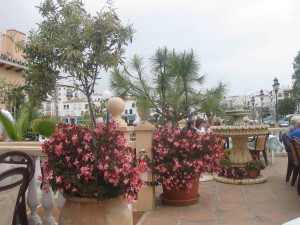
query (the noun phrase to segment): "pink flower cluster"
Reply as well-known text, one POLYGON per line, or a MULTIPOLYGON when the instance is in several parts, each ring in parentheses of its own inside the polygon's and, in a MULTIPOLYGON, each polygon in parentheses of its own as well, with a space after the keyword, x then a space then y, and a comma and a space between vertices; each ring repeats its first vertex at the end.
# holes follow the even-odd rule
MULTIPOLYGON (((117 197, 125 194, 130 202, 145 182, 140 179, 140 174, 149 171, 147 163, 135 157, 134 150, 126 145, 126 141, 124 137, 124 133, 117 130, 118 124, 111 120, 108 124, 104 123, 93 129, 75 125, 57 125, 55 133, 42 146, 44 154, 48 156, 46 162, 42 164, 43 173, 45 182, 51 186, 53 190, 59 190, 66 194, 73 196, 95 198, 99 200, 104 200, 117 197)), ((46 189, 48 185, 43 185, 46 189)))
POLYGON ((152 165, 152 171, 154 175, 154 185, 162 184, 167 189, 175 188, 179 190, 189 190, 195 178, 200 176, 204 172, 220 172, 220 159, 224 157, 222 153, 225 140, 218 136, 210 134, 200 135, 198 133, 190 131, 185 131, 175 128, 159 127, 154 134, 152 147, 154 155, 152 165))

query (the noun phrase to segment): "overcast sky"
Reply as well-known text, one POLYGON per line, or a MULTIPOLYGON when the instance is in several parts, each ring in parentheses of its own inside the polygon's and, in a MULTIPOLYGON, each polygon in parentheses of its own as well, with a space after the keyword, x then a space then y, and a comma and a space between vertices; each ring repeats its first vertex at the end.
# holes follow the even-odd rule
MULTIPOLYGON (((115 0, 115 6, 120 17, 124 23, 132 23, 136 31, 133 43, 127 48, 126 57, 128 61, 134 54, 142 55, 146 59, 152 55, 158 47, 166 46, 170 49, 181 51, 193 49, 197 55, 201 66, 200 74, 205 74, 207 78, 204 88, 211 88, 218 80, 229 84, 228 95, 243 95, 257 92, 261 89, 272 90, 273 79, 277 77, 281 86, 292 86, 293 62, 294 58, 300 49, 300 0, 294 0, 183 0, 115 0)), ((4 33, 8 29, 16 29, 26 34, 32 29, 37 29, 36 25, 41 19, 35 6, 39 5, 42 0, 1 0, 0 17, 0 32, 4 33)), ((101 9, 105 1, 101 0, 82 0, 86 5, 87 11, 93 13, 101 9)), ((100 90, 107 90, 107 79, 103 79, 100 90)))

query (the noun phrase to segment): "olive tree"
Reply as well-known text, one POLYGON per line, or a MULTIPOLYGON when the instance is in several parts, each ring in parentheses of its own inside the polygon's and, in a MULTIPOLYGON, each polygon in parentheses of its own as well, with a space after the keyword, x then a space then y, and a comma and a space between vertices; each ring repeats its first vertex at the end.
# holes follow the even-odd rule
POLYGON ((132 95, 137 96, 138 102, 147 102, 146 106, 155 110, 155 112, 167 121, 171 121, 173 126, 177 126, 178 121, 195 116, 201 112, 216 112, 221 110, 221 101, 226 90, 226 85, 222 83, 217 83, 215 87, 210 89, 202 88, 205 82, 205 76, 199 74, 199 63, 196 56, 192 50, 183 52, 169 51, 166 47, 157 49, 155 53, 150 59, 148 70, 144 63, 143 57, 135 55, 127 66, 125 65, 123 69, 116 68, 112 74, 110 81, 111 88, 120 95, 132 95))
POLYGON ((37 100, 42 100, 52 93, 55 87, 56 82, 63 77, 73 79, 75 87, 84 93, 88 100, 92 126, 96 126, 95 114, 93 110, 91 96, 94 92, 94 88, 100 78, 100 72, 116 66, 122 62, 122 56, 124 53, 124 46, 129 44, 132 40, 134 31, 131 24, 124 26, 115 11, 110 1, 94 16, 86 12, 83 3, 79 0, 64 1, 58 0, 45 0, 38 8, 40 13, 43 18, 42 22, 38 24, 38 29, 29 33, 28 40, 23 47, 24 52, 24 56, 28 63, 29 68, 24 75, 26 80, 27 89, 30 95, 37 100))

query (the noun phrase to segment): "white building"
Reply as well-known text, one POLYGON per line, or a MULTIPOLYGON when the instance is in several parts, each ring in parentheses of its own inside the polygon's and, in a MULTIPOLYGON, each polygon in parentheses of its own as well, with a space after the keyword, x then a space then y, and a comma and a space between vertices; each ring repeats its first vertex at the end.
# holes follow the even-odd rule
POLYGON ((125 109, 122 115, 122 117, 128 125, 133 125, 133 123, 135 120, 139 120, 139 119, 137 111, 136 102, 136 98, 134 97, 127 97, 125 100, 125 109))
MULTIPOLYGON (((257 119, 263 115, 265 116, 268 115, 276 116, 275 115, 276 95, 274 90, 270 91, 266 89, 262 89, 262 90, 255 92, 247 94, 244 94, 244 96, 229 96, 224 99, 223 103, 224 109, 229 109, 238 107, 252 109, 255 113, 257 119)), ((291 96, 292 87, 286 86, 281 86, 278 91, 277 96, 277 102, 286 98, 292 97, 291 96)))
MULTIPOLYGON (((74 124, 81 124, 84 120, 84 115, 88 110, 88 103, 87 99, 84 94, 74 88, 73 86, 66 83, 62 84, 56 84, 56 88, 52 95, 54 96, 49 97, 49 101, 44 104, 44 113, 47 115, 57 116, 63 123, 74 124)), ((125 109, 122 115, 122 117, 129 125, 133 125, 134 121, 139 119, 137 112, 136 103, 136 99, 133 97, 127 97, 125 101, 125 109)), ((92 95, 92 101, 95 106, 101 106, 101 102, 105 103, 105 100, 102 96, 102 94, 96 93, 92 95)), ((102 119, 105 120, 105 118, 102 119)))
POLYGON ((62 83, 56 84, 55 90, 53 91, 52 96, 49 96, 48 102, 44 102, 44 114, 49 115, 56 116, 60 116, 62 112, 62 108, 61 103, 75 98, 80 98, 84 97, 83 93, 78 90, 77 90, 71 85, 65 82, 66 83, 62 83))

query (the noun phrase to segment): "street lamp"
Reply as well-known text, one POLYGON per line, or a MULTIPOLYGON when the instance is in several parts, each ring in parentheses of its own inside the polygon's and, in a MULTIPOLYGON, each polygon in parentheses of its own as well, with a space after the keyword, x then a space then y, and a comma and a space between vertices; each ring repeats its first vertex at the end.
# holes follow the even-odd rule
POLYGON ((102 97, 105 99, 106 105, 106 123, 108 123, 109 117, 109 113, 107 107, 107 103, 109 99, 110 99, 112 95, 110 91, 107 90, 102 93, 102 97))
POLYGON ((245 89, 244 95, 244 99, 245 97, 244 102, 244 106, 246 109, 247 105, 247 94, 246 96, 248 90, 249 91, 253 89, 247 89, 246 91, 245 89))
POLYGON ((251 101, 253 112, 253 120, 255 124, 255 113, 254 108, 255 100, 254 96, 251 97, 251 101))
POLYGON ((263 123, 263 102, 264 94, 262 88, 260 91, 259 97, 260 95, 261 103, 261 120, 263 123))
POLYGON ((272 81, 274 82, 272 86, 273 86, 273 89, 275 93, 275 98, 276 96, 275 101, 275 107, 276 123, 277 127, 278 125, 278 92, 280 83, 278 83, 278 79, 275 77, 276 78, 272 81))

